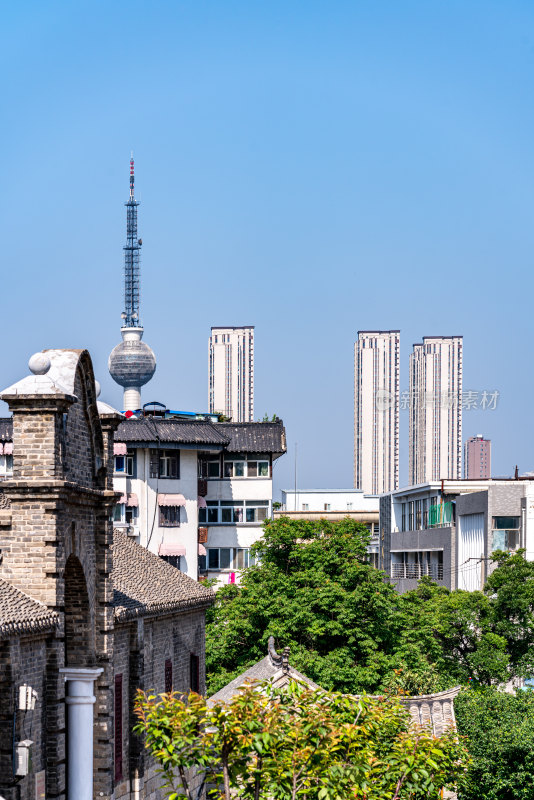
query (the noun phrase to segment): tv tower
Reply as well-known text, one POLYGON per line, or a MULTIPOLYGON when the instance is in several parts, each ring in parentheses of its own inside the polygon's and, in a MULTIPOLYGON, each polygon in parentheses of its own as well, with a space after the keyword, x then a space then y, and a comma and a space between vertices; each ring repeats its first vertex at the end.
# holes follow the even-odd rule
POLYGON ((124 310, 121 316, 123 323, 121 327, 122 342, 113 349, 109 357, 108 366, 111 377, 124 388, 123 411, 140 409, 141 405, 141 387, 151 379, 156 369, 156 360, 154 352, 147 344, 141 341, 144 330, 141 324, 139 315, 140 303, 140 252, 142 240, 138 238, 137 227, 137 208, 139 204, 134 195, 134 163, 133 154, 130 160, 130 190, 129 199, 125 204, 127 211, 127 239, 124 248, 125 257, 124 274, 124 310))

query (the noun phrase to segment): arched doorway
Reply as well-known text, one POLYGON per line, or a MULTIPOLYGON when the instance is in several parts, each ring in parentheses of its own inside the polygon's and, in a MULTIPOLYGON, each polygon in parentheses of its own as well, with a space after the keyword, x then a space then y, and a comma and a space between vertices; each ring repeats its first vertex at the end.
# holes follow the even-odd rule
POLYGON ((71 555, 66 562, 64 578, 65 647, 65 664, 70 667, 82 667, 94 664, 90 619, 89 599, 85 577, 82 566, 78 558, 71 555))

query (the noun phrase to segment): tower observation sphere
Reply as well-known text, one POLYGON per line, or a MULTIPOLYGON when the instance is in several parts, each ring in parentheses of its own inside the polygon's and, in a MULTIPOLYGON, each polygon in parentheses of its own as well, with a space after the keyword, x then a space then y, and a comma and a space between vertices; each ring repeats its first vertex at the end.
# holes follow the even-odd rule
POLYGON ((134 410, 140 408, 141 404, 140 388, 152 378, 156 369, 156 358, 154 352, 142 339, 144 330, 140 322, 140 256, 141 242, 137 234, 137 206, 139 205, 134 196, 134 162, 132 157, 130 163, 130 199, 125 203, 127 210, 127 242, 124 248, 125 255, 124 278, 124 310, 122 316, 123 324, 121 328, 122 341, 112 351, 109 357, 108 366, 111 377, 124 389, 124 410, 134 410))

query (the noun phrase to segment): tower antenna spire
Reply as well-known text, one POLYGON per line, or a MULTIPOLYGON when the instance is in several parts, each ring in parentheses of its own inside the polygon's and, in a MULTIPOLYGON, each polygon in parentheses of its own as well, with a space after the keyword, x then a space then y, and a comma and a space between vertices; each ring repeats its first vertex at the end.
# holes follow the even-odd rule
POLYGON ((124 388, 124 410, 137 410, 141 404, 140 388, 152 378, 156 368, 156 361, 154 353, 148 345, 141 341, 144 332, 140 319, 140 253, 142 242, 138 237, 137 220, 137 209, 139 204, 134 195, 134 160, 132 151, 130 161, 130 183, 129 200, 125 203, 127 214, 127 234, 124 249, 124 310, 121 315, 122 319, 121 333, 123 341, 115 347, 110 355, 108 365, 111 377, 124 388))

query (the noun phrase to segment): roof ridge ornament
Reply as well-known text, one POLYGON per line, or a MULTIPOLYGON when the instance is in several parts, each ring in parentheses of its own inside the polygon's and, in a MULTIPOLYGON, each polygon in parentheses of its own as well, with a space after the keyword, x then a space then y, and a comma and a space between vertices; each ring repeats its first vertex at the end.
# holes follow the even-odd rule
POLYGON ((274 640, 274 636, 269 636, 268 643, 268 655, 271 662, 274 666, 281 668, 286 675, 289 671, 289 660, 290 648, 286 646, 283 651, 282 655, 278 654, 275 648, 274 640))

